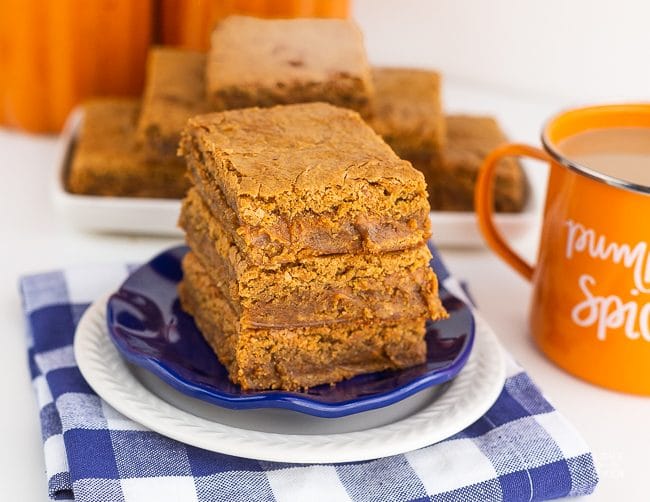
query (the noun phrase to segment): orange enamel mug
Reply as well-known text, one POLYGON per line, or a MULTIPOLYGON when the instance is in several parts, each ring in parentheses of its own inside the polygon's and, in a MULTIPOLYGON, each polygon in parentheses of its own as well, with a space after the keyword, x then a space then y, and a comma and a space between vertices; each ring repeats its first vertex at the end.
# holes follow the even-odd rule
POLYGON ((591 129, 614 127, 650 127, 650 104, 596 106, 571 110, 557 115, 548 122, 542 133, 542 149, 520 144, 506 144, 494 150, 485 160, 479 174, 475 195, 475 203, 480 230, 489 246, 505 261, 533 284, 530 327, 535 342, 547 357, 569 373, 603 387, 636 394, 650 395, 650 187, 632 184, 587 168, 562 155, 557 148, 559 142, 575 134, 591 129), (537 264, 531 266, 515 252, 502 237, 493 222, 493 186, 496 164, 505 156, 531 157, 549 163, 550 171, 537 264))

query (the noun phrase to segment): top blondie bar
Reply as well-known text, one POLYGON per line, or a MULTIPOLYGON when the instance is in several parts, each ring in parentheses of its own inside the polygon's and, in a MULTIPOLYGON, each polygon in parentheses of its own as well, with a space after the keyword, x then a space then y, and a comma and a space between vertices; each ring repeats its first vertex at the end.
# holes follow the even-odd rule
POLYGON ((194 184, 214 214, 229 231, 238 247, 256 264, 285 263, 305 257, 341 253, 378 253, 405 249, 422 243, 430 236, 429 207, 424 176, 406 161, 400 159, 382 139, 353 111, 322 103, 310 103, 267 108, 253 108, 210 114, 191 118, 183 133, 180 148, 186 159, 194 184))
POLYGON ((213 32, 206 70, 207 94, 216 110, 320 101, 354 109, 364 114, 369 113, 372 95, 372 81, 361 32, 350 20, 318 19, 267 20, 233 15, 220 22, 213 32))

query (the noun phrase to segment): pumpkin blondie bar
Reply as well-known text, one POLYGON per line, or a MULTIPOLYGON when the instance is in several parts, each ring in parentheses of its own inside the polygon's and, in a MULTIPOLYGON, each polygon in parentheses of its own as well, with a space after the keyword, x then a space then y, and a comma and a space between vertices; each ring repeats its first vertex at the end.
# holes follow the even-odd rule
POLYGON ((373 68, 372 73, 375 95, 372 116, 369 122, 373 128, 394 150, 402 158, 411 162, 414 167, 423 173, 427 184, 430 205, 436 208, 435 189, 439 182, 439 174, 436 168, 440 161, 441 152, 446 140, 446 126, 441 101, 441 78, 438 72, 420 69, 384 67, 386 68, 373 68))
POLYGON ((210 111, 205 95, 205 74, 206 54, 198 52, 172 48, 154 47, 149 51, 147 65, 146 83, 141 111, 137 128, 137 138, 140 143, 148 148, 150 155, 166 157, 176 156, 181 131, 190 117, 210 111))
POLYGON ((139 100, 120 98, 111 99, 105 98, 87 102, 83 105, 84 115, 83 121, 76 143, 67 178, 67 188, 71 193, 93 195, 139 197, 182 198, 190 184, 185 174, 185 165, 180 159, 158 160, 152 159, 141 150, 135 141, 135 127, 140 108, 139 100))
MULTIPOLYGON (((447 117, 447 128, 448 140, 442 155, 442 163, 439 168, 439 182, 435 188, 439 209, 457 211, 472 211, 474 206, 474 189, 481 164, 489 152, 507 139, 494 118, 487 116, 451 115, 447 117)), ((496 170, 495 187, 495 210, 502 212, 517 212, 523 209, 527 195, 527 184, 523 170, 519 162, 511 157, 500 160, 496 170)))
POLYGON ((232 16, 221 21, 213 31, 206 70, 207 94, 217 110, 307 102, 322 101, 368 113, 372 96, 372 84, 361 32, 352 21, 332 19, 279 19, 267 20, 250 17, 232 16))
POLYGON ((204 115, 190 119, 181 139, 180 149, 185 156, 194 184, 233 237, 236 243, 254 264, 279 264, 310 256, 344 253, 379 253, 400 250, 422 244, 430 236, 429 207, 424 177, 407 162, 400 159, 391 149, 355 112, 322 103, 308 103, 263 109, 254 108, 204 115))
POLYGON ((424 362, 426 353, 425 335, 425 318, 421 317, 395 322, 369 324, 362 322, 333 323, 315 326, 292 326, 254 329, 243 327, 236 312, 214 284, 209 273, 190 251, 183 261, 184 278, 179 287, 179 295, 183 309, 190 313, 209 344, 228 371, 230 379, 245 389, 278 389, 297 390, 325 383, 334 383, 361 373, 409 367, 424 362))
POLYGON ((375 91, 375 99, 372 116, 369 122, 373 128, 393 149, 401 157, 407 159, 422 157, 430 157, 439 153, 444 145, 446 136, 444 116, 441 101, 441 78, 438 72, 419 69, 387 68, 373 68, 372 75, 375 91))

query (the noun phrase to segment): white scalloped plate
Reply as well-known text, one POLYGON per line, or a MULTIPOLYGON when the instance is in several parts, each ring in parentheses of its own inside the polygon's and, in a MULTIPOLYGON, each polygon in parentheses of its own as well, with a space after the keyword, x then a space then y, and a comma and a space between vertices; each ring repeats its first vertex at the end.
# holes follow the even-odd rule
POLYGON ((125 416, 163 435, 194 446, 220 453, 262 460, 298 463, 324 463, 368 460, 402 453, 433 444, 461 431, 483 415, 495 401, 500 393, 505 379, 505 365, 501 346, 492 331, 476 311, 476 336, 474 348, 466 365, 454 380, 384 408, 337 419, 318 418, 286 410, 228 410, 182 395, 148 372, 130 367, 121 357, 110 340, 106 330, 106 298, 91 305, 81 319, 75 337, 74 350, 79 369, 92 388, 106 401, 125 416))

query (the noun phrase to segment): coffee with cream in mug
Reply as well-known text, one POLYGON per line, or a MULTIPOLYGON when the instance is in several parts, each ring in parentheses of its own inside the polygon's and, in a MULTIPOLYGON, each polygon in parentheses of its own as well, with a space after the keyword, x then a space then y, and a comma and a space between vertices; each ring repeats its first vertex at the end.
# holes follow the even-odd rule
POLYGON ((557 148, 565 157, 587 168, 621 180, 643 186, 650 186, 650 128, 640 127, 611 127, 613 128, 592 129, 576 134, 558 142, 557 148))
POLYGON ((542 131, 542 149, 522 144, 503 144, 487 156, 478 176, 475 201, 479 226, 489 246, 533 285, 530 313, 530 332, 541 351, 562 368, 585 380, 615 390, 650 396, 650 103, 603 105, 567 110, 550 119, 542 131), (550 167, 537 263, 531 264, 521 257, 500 235, 494 223, 493 185, 499 160, 507 156, 523 156, 545 161, 550 167))

